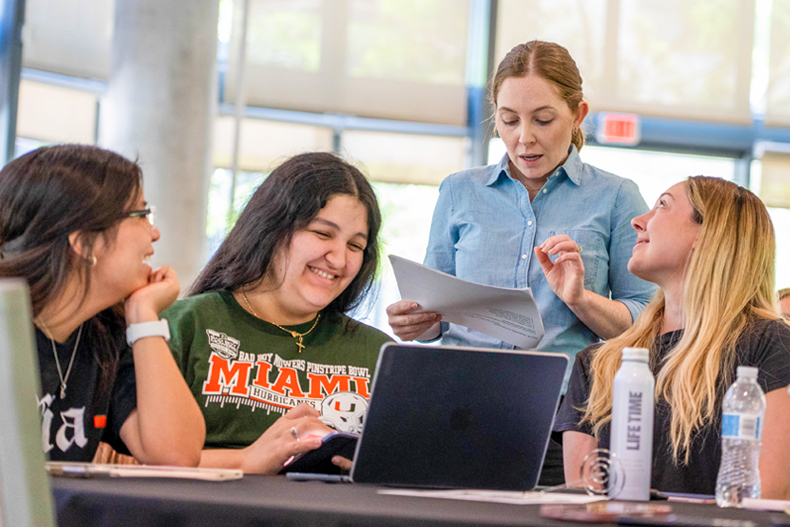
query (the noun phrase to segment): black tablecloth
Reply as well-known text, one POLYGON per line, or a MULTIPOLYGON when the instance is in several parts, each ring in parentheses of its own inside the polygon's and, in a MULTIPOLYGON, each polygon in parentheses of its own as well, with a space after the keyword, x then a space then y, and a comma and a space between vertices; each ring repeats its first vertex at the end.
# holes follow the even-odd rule
MULTIPOLYGON (((530 526, 572 525, 539 517, 539 507, 385 495, 378 494, 376 486, 290 481, 283 477, 247 476, 241 480, 224 482, 208 482, 188 480, 119 478, 105 479, 85 479, 51 478, 59 527, 159 526, 170 527, 231 525, 235 527, 260 526, 392 526, 396 525, 485 526, 525 525, 530 526)), ((772 514, 737 510, 722 510, 713 505, 671 503, 675 512, 702 517, 714 517, 749 520, 771 525, 772 514)))

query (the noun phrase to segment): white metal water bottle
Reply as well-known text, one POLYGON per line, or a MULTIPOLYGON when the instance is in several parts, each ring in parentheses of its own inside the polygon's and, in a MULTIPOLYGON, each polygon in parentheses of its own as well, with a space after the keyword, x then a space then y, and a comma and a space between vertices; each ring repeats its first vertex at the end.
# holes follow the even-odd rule
POLYGON ((651 481, 655 381, 648 364, 649 350, 642 348, 623 348, 622 364, 614 379, 611 432, 610 449, 614 460, 611 464, 609 491, 610 497, 623 500, 649 500, 651 481), (624 483, 618 479, 625 477, 624 483))
POLYGON ((716 502, 721 507, 740 507, 744 497, 753 498, 760 498, 761 494, 760 476, 758 467, 763 423, 766 406, 765 396, 757 380, 758 368, 739 366, 737 370, 737 380, 728 390, 723 401, 722 430, 722 456, 716 483, 716 502))

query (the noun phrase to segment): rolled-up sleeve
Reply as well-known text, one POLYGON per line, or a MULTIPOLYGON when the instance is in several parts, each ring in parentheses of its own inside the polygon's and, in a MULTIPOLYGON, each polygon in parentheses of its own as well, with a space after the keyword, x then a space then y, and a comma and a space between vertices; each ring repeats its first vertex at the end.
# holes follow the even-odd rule
POLYGON ((612 216, 612 221, 609 254, 609 282, 612 299, 623 303, 630 311, 632 320, 636 320, 657 290, 656 285, 641 279, 632 274, 627 268, 636 240, 636 233, 631 224, 632 219, 647 212, 649 208, 642 197, 636 184, 629 180, 624 180, 619 189, 612 216))

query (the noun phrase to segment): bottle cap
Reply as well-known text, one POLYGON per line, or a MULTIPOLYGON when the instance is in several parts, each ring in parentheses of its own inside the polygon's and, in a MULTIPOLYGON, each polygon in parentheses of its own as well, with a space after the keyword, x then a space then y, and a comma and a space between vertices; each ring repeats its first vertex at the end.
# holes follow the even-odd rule
POLYGON ((759 369, 757 367, 737 366, 737 378, 746 378, 755 379, 757 378, 759 369))
POLYGON ((635 348, 627 347, 623 349, 622 356, 622 360, 634 361, 638 361, 647 363, 649 359, 649 350, 645 348, 635 348))

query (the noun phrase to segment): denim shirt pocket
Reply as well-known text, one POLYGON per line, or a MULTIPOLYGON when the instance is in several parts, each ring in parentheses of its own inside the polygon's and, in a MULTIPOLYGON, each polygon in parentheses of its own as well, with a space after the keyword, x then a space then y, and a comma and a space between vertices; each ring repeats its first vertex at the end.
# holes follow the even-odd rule
POLYGON ((604 296, 607 290, 608 274, 608 255, 604 238, 600 233, 592 230, 580 229, 573 230, 559 230, 551 232, 549 236, 565 234, 577 243, 578 246, 582 248, 581 256, 585 271, 584 280, 584 288, 604 296))

